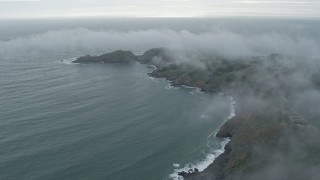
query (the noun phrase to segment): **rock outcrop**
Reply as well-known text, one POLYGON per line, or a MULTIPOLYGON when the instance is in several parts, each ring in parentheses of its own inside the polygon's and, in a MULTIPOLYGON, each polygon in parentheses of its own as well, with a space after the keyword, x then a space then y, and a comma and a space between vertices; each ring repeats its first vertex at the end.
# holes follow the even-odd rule
POLYGON ((137 60, 137 57, 130 51, 116 50, 118 51, 116 51, 98 56, 94 56, 88 55, 77 58, 75 61, 72 62, 76 63, 95 63, 99 62, 106 63, 126 63, 133 62, 137 60))

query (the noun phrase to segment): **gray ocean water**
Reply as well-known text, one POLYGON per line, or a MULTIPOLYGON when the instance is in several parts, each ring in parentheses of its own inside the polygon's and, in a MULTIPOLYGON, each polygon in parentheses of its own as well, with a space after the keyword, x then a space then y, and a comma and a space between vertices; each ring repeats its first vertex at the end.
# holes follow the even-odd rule
MULTIPOLYGON (((222 140, 217 139, 212 136, 231 114, 230 99, 221 95, 205 94, 194 88, 186 87, 172 87, 165 79, 156 79, 146 76, 152 69, 144 65, 136 64, 127 65, 121 64, 74 64, 70 62, 79 56, 87 54, 99 54, 120 48, 133 50, 137 54, 162 43, 160 39, 154 43, 151 38, 159 34, 155 33, 155 29, 162 29, 166 37, 172 32, 187 30, 195 34, 199 34, 214 29, 226 28, 246 34, 262 34, 275 27, 281 33, 287 25, 288 21, 283 21, 282 26, 268 26, 259 21, 240 20, 168 19, 111 19, 76 19, 70 20, 52 19, 50 20, 2 20, 0 26, 0 175, 0 179, 10 180, 63 179, 73 180, 88 179, 133 180, 166 179, 178 169, 192 164, 196 167, 202 167, 215 157, 213 153, 220 152, 222 140), (254 24, 261 25, 247 28, 254 24), (143 37, 148 39, 138 39, 143 37)), ((320 25, 309 20, 310 29, 299 30, 299 35, 306 37, 318 35, 319 32, 309 31, 320 25)), ((292 34, 297 35, 295 30, 300 28, 301 21, 290 22, 292 34)))

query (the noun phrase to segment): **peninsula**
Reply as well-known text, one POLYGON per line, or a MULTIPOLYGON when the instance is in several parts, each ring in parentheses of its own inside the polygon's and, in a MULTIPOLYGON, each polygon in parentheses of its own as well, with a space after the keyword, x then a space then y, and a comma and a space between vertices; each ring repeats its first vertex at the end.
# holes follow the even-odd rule
POLYGON ((310 90, 319 91, 320 85, 319 66, 313 62, 312 66, 299 58, 287 55, 273 54, 266 56, 257 56, 228 59, 220 56, 214 56, 199 58, 198 62, 182 61, 177 61, 173 51, 165 48, 153 48, 140 55, 135 55, 131 52, 119 50, 98 56, 87 55, 79 58, 73 63, 124 63, 128 64, 136 62, 158 67, 148 75, 159 78, 167 78, 174 86, 185 85, 198 87, 203 91, 209 93, 217 93, 222 92, 233 97, 237 103, 236 108, 236 116, 226 122, 215 136, 222 138, 230 138, 229 143, 225 146, 225 150, 208 168, 201 172, 194 170, 190 172, 179 172, 184 179, 205 180, 252 180, 256 179, 263 180, 284 180, 319 179, 320 161, 320 133, 317 124, 318 119, 311 116, 308 111, 302 108, 304 103, 302 94, 310 90))

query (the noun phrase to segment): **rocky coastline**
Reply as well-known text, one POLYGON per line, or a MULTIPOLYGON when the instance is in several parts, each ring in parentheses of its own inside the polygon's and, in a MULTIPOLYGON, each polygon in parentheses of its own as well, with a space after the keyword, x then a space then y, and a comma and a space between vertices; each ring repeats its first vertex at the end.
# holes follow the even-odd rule
POLYGON ((256 179, 295 180, 305 179, 316 180, 320 175, 317 170, 320 170, 320 158, 318 154, 320 150, 320 139, 320 133, 318 128, 313 126, 312 122, 304 118, 305 114, 297 111, 294 106, 297 102, 296 96, 307 88, 305 84, 293 83, 298 73, 307 74, 307 82, 315 89, 319 89, 319 74, 311 73, 309 67, 301 64, 297 57, 289 57, 277 54, 259 57, 251 57, 230 60, 225 58, 216 56, 199 60, 197 63, 205 65, 201 67, 196 67, 188 62, 176 62, 173 54, 170 50, 163 48, 155 48, 147 51, 143 54, 138 56, 129 51, 119 50, 99 56, 86 56, 80 57, 73 63, 128 63, 137 62, 144 64, 153 65, 157 67, 151 72, 150 76, 168 79, 174 85, 186 85, 200 88, 203 92, 214 93, 223 92, 234 97, 237 103, 236 110, 236 116, 224 123, 216 136, 220 138, 230 138, 231 140, 225 147, 225 151, 206 169, 201 172, 195 171, 178 173, 186 179, 199 180, 252 180, 256 179), (289 67, 286 63, 288 59, 292 62, 289 67))

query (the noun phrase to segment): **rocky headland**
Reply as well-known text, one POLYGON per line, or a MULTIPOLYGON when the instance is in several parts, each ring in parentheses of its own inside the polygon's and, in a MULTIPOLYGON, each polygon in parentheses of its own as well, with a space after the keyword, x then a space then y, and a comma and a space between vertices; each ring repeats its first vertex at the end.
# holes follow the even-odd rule
POLYGON ((99 56, 82 56, 73 62, 78 63, 125 63, 138 62, 144 64, 153 65, 157 67, 149 76, 168 79, 174 85, 185 85, 199 87, 203 92, 214 93, 223 92, 234 97, 237 103, 236 108, 236 116, 224 123, 216 136, 220 138, 230 138, 231 140, 225 147, 225 152, 218 157, 208 168, 201 172, 180 172, 184 179, 223 180, 283 180, 320 179, 320 136, 319 127, 315 126, 318 117, 310 115, 303 107, 303 94, 311 90, 318 91, 320 86, 319 66, 313 63, 312 65, 301 61, 301 57, 291 57, 286 55, 274 54, 267 56, 244 57, 237 59, 228 59, 217 56, 202 58, 197 63, 203 66, 195 66, 193 62, 176 61, 172 51, 164 48, 153 48, 140 55, 135 55, 129 51, 116 51, 99 56))

